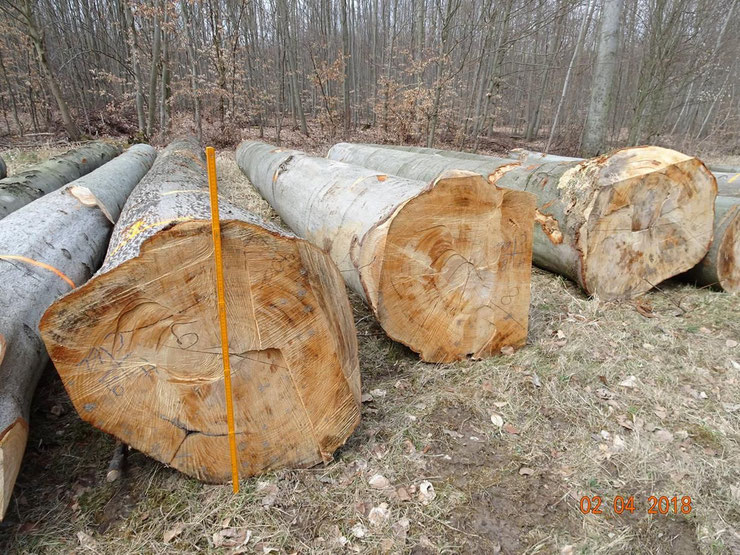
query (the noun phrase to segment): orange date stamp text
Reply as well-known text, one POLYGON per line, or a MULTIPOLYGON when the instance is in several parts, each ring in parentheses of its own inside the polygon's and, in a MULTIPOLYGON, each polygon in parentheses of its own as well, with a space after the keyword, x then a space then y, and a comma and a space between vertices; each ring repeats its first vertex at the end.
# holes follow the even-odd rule
POLYGON ((679 514, 690 514, 692 510, 692 501, 690 495, 680 496, 675 495, 671 497, 650 495, 645 505, 641 506, 636 505, 634 496, 625 497, 617 495, 610 504, 599 496, 581 496, 579 508, 583 514, 603 515, 606 511, 621 515, 626 512, 633 513, 637 510, 647 510, 647 514, 656 515, 679 514))

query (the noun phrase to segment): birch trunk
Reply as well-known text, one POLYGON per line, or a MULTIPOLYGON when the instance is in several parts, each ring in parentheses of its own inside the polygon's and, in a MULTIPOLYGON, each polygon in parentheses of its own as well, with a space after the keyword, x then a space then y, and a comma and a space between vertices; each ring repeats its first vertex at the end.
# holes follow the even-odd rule
POLYGON ((77 148, 43 162, 13 176, 0 180, 0 220, 9 214, 42 196, 94 170, 109 161, 121 152, 120 147, 106 142, 100 141, 77 148))
MULTIPOLYGON (((81 418, 129 445, 189 475, 208 482, 227 482, 231 477, 222 356, 218 320, 208 188, 202 150, 195 140, 173 141, 132 194, 116 226, 102 269, 84 286, 56 302, 44 316, 40 328, 51 357, 81 418)), ((360 381, 354 323, 342 278, 329 257, 313 246, 262 221, 250 213, 221 201, 223 256, 234 410, 240 477, 282 467, 305 467, 330 460, 334 451, 345 442, 360 419, 360 381)))
POLYGON ((34 390, 48 357, 37 331, 39 320, 44 311, 55 299, 69 291, 71 285, 52 270, 12 257, 22 257, 47 265, 60 272, 76 285, 83 284, 100 264, 115 220, 129 193, 150 167, 157 152, 147 145, 137 145, 111 162, 65 187, 35 201, 0 221, 0 520, 5 513, 21 463, 27 439, 29 411, 34 390))
POLYGON ((237 150, 237 162, 246 175, 294 232, 326 250, 338 265, 348 285, 364 298, 388 335, 420 354, 422 359, 433 362, 448 362, 469 356, 482 357, 495 353, 505 346, 522 346, 526 339, 529 297, 533 195, 490 187, 481 177, 468 173, 450 173, 426 182, 389 176, 355 166, 312 157, 298 151, 283 150, 255 141, 244 141, 237 150))
POLYGON ((375 146, 340 143, 331 148, 328 157, 409 178, 432 179, 444 170, 455 169, 479 173, 500 187, 531 192, 537 196, 536 223, 533 242, 533 260, 538 266, 570 278, 588 293, 606 299, 630 298, 645 292, 664 280, 692 268, 706 255, 711 240, 716 186, 713 176, 699 160, 671 150, 658 147, 629 148, 582 162, 532 164, 505 171, 510 159, 475 155, 470 159, 411 152, 375 146))

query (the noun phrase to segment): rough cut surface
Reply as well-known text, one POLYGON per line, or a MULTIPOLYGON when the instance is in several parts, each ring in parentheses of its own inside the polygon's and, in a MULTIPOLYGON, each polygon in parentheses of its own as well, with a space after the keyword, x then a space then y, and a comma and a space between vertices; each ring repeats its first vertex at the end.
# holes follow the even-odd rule
POLYGON ((55 268, 78 285, 84 283, 101 263, 113 225, 100 208, 84 205, 71 191, 85 191, 88 198, 97 198, 111 217, 118 217, 118 206, 122 205, 130 192, 151 166, 157 152, 147 145, 136 145, 120 156, 84 177, 29 204, 0 221, 0 460, 0 516, 5 512, 22 459, 28 432, 28 416, 32 397, 39 377, 49 359, 37 331, 41 315, 54 300, 70 290, 70 285, 53 271, 16 259, 2 259, 2 256, 22 256, 55 268))
POLYGON ((43 162, 11 177, 0 180, 0 219, 38 198, 98 168, 122 152, 119 146, 103 141, 98 141, 77 148, 43 162))
POLYGON ((656 147, 629 148, 581 162, 545 163, 517 167, 504 171, 512 160, 476 155, 467 159, 405 151, 371 145, 356 145, 341 143, 330 149, 328 157, 411 178, 430 179, 445 169, 461 169, 480 173, 499 186, 533 193, 538 197, 532 259, 538 266, 568 277, 577 283, 588 293, 608 300, 633 297, 642 294, 665 279, 686 271, 698 263, 706 254, 712 237, 716 184, 712 175, 699 160, 672 150, 656 147))
POLYGON ((426 182, 389 176, 357 166, 311 157, 301 152, 280 149, 258 141, 244 141, 237 150, 237 162, 246 175, 291 229, 328 252, 353 290, 362 295, 389 336, 419 353, 425 361, 448 362, 469 356, 482 357, 495 353, 505 346, 522 346, 526 340, 530 288, 531 232, 534 203, 533 195, 491 187, 485 180, 469 172, 450 172, 426 182))
MULTIPOLYGON (((49 352, 80 417, 135 448, 190 475, 209 482, 228 482, 231 477, 207 179, 202 149, 194 139, 175 140, 159 157, 151 171, 133 192, 118 221, 102 268, 87 284, 56 302, 45 314, 40 327, 49 352)), ((305 467, 329 460, 360 421, 360 381, 355 330, 344 284, 329 257, 315 247, 221 201, 222 239, 237 444, 241 477, 280 467, 305 467)))

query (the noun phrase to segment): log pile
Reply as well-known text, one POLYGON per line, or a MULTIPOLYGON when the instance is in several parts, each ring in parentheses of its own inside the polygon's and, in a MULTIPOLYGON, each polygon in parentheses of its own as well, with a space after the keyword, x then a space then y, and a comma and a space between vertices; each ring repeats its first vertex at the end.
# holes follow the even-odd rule
POLYGON ((417 179, 429 179, 447 169, 467 170, 479 173, 498 186, 535 193, 537 197, 537 207, 533 249, 533 262, 543 268, 568 277, 577 283, 588 293, 608 300, 634 297, 643 293, 664 280, 692 268, 706 255, 711 240, 716 186, 713 176, 698 159, 667 149, 656 147, 629 148, 582 162, 546 163, 511 168, 512 159, 467 155, 468 159, 398 150, 370 145, 355 145, 340 143, 330 150, 328 157, 357 164, 380 171, 417 179))
MULTIPOLYGON (((718 166, 708 165, 716 179, 718 193, 714 206, 713 238, 705 257, 693 268, 678 277, 703 286, 710 286, 730 292, 740 292, 740 173, 725 173, 713 170, 718 166)), ((579 162, 583 159, 541 153, 520 149, 509 152, 511 156, 519 159, 524 164, 533 164, 549 162, 579 162)), ((455 155, 451 150, 448 155, 455 155)))
POLYGON ((250 180, 294 232, 326 250, 337 264, 348 285, 365 300, 388 335, 419 353, 424 361, 447 362, 470 356, 481 357, 496 353, 504 346, 522 346, 526 341, 530 288, 533 195, 492 187, 478 175, 468 172, 450 172, 421 181, 401 178, 334 161, 311 157, 301 152, 281 149, 256 141, 244 141, 237 150, 237 163, 250 180))
MULTIPOLYGON (((210 482, 228 482, 231 476, 223 370, 218 319, 207 178, 202 149, 196 140, 185 139, 172 142, 132 193, 115 228, 103 267, 89 282, 56 302, 44 315, 40 328, 45 344, 77 411, 84 420, 139 450, 191 476, 210 482)), ((336 267, 323 251, 221 200, 223 258, 237 449, 242 477, 285 466, 304 467, 330 460, 334 451, 347 440, 360 418, 360 381, 355 329, 345 287, 336 267)))
POLYGON ((61 187, 69 182, 79 178, 98 168, 122 152, 119 146, 103 141, 97 141, 69 151, 7 178, 0 180, 0 219, 38 198, 61 187))
POLYGON ((120 156, 84 177, 21 208, 0 221, 0 520, 7 508, 26 445, 30 404, 39 376, 49 360, 37 331, 40 318, 48 306, 72 287, 84 283, 101 263, 113 225, 128 194, 151 166, 157 152, 147 145, 136 145, 120 156))

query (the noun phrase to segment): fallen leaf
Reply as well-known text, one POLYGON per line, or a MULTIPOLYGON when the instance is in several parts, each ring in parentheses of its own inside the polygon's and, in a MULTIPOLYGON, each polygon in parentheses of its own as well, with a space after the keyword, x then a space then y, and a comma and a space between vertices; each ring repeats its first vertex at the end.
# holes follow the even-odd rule
POLYGON ((666 443, 673 441, 674 437, 670 431, 664 429, 660 429, 654 432, 655 438, 659 441, 666 443))
POLYGON ((529 476, 534 474, 535 472, 532 468, 526 467, 524 466, 519 469, 519 473, 520 475, 529 476))
POLYGON ((702 333, 707 335, 711 335, 713 333, 709 329, 705 327, 702 327, 698 330, 702 333))
POLYGON ((262 506, 268 508, 272 506, 275 502, 277 498, 278 494, 278 489, 277 485, 267 482, 259 482, 257 486, 256 491, 264 495, 261 502, 262 506))
POLYGON ((534 371, 530 377, 531 381, 535 388, 540 388, 541 386, 541 382, 539 377, 534 371))
POLYGON ((504 355, 513 355, 515 351, 513 347, 511 346, 505 346, 501 348, 501 353, 504 355))
POLYGON ((232 528, 226 528, 213 534, 212 539, 213 539, 214 547, 238 547, 247 544, 251 538, 252 533, 251 530, 232 528))
POLYGON ((373 401, 375 399, 374 398, 371 394, 367 393, 363 393, 361 396, 361 402, 364 403, 368 403, 373 401))
POLYGON ((185 523, 177 523, 173 528, 165 532, 163 536, 163 540, 165 544, 169 543, 176 537, 182 533, 185 529, 185 523))
POLYGON ((502 429, 506 432, 513 435, 517 435, 520 433, 519 430, 509 423, 507 423, 503 425, 502 429))
POLYGON ((427 505, 436 498, 436 493, 433 486, 431 482, 424 480, 419 485, 419 490, 418 497, 419 501, 421 501, 423 505, 427 505))
POLYGON ((397 488, 396 493, 399 500, 403 502, 411 500, 411 496, 406 488, 401 486, 397 488))
POLYGON ((502 427, 504 423, 502 416, 496 413, 492 413, 490 418, 492 423, 499 428, 503 428, 502 427))
POLYGON ((574 551, 574 546, 569 544, 564 546, 563 546, 560 551, 560 555, 573 555, 574 551))
POLYGON ((624 428, 628 430, 633 430, 634 426, 631 420, 625 415, 618 415, 617 418, 617 422, 624 428))
POLYGON ((627 378, 619 383, 620 386, 631 389, 636 387, 637 383, 637 378, 633 375, 632 375, 627 378))
POLYGON ((84 549, 88 549, 97 551, 98 544, 96 540, 92 536, 82 531, 77 532, 77 537, 79 541, 82 548, 84 549))
POLYGON ((738 342, 734 340, 730 339, 729 339, 727 340, 726 341, 726 346, 729 348, 734 348, 738 346, 738 342))
POLYGON ((509 404, 508 403, 507 401, 502 401, 498 402, 494 402, 493 404, 498 408, 502 408, 509 404))
POLYGON ((360 523, 357 523, 352 527, 350 531, 354 537, 358 538, 362 538, 366 535, 367 531, 365 527, 360 523))
POLYGON ((381 503, 380 505, 371 509, 368 515, 368 519, 373 527, 377 527, 381 526, 389 519, 390 513, 387 503, 381 503))
POLYGON ((401 543, 405 542, 408 531, 410 527, 410 520, 405 517, 399 520, 392 525, 392 530, 394 535, 401 543))
POLYGON ((374 474, 368 481, 370 486, 376 489, 384 489, 390 487, 390 483, 387 478, 380 474, 374 474))
POLYGON ((375 398, 384 398, 387 394, 386 390, 382 389, 374 389, 370 391, 370 394, 375 398))
POLYGON ((463 435, 455 431, 446 429, 443 429, 443 433, 444 433, 455 439, 459 439, 463 437, 463 435))

